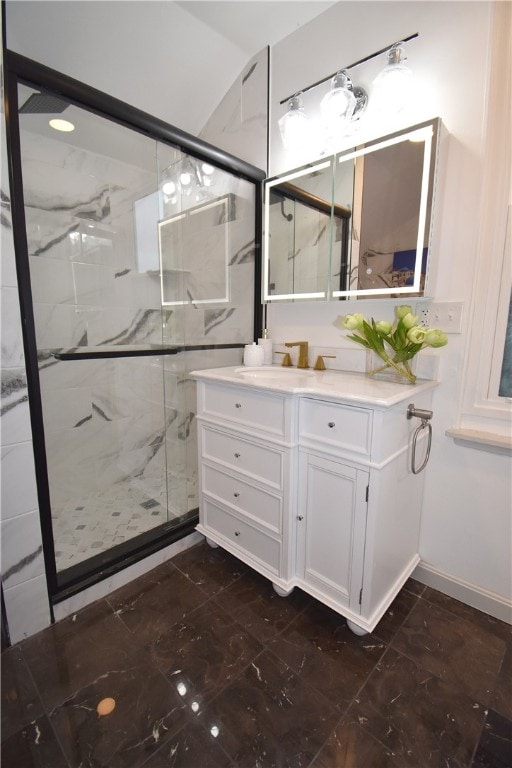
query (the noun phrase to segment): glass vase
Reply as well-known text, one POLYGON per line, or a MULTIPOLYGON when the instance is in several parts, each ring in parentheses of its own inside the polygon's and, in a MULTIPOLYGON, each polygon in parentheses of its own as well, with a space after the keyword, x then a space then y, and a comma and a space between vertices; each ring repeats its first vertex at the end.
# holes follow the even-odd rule
POLYGON ((403 384, 414 385, 416 381, 415 369, 416 367, 416 358, 396 364, 393 360, 394 352, 390 348, 388 352, 386 349, 387 361, 372 350, 367 350, 366 363, 366 374, 372 378, 380 380, 403 384))

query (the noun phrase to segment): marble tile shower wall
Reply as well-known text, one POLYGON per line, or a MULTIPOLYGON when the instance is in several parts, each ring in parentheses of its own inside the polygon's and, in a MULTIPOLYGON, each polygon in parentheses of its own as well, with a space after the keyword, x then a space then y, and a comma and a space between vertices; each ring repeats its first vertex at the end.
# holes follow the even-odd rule
MULTIPOLYGON (((50 617, 43 558, 27 387, 15 262, 9 188, 7 176, 4 171, 1 180, 1 408, 0 414, 1 470, 1 570, 7 618, 12 642, 16 642, 35 633, 49 624, 50 617)), ((7 169, 5 131, 1 131, 1 169, 7 169)))
MULTIPOLYGON (((173 345, 247 341, 252 336, 251 313, 254 267, 253 210, 247 197, 252 193, 246 182, 236 181, 240 194, 234 196, 234 220, 229 222, 229 291, 237 300, 225 305, 194 304, 194 272, 208 269, 208 247, 199 257, 186 253, 193 274, 186 287, 191 304, 162 307, 158 271, 138 272, 133 219, 134 200, 152 192, 155 176, 119 162, 23 133, 24 179, 26 194, 27 226, 37 335, 52 507, 57 511, 89 493, 98 494, 133 477, 148 499, 165 500, 166 480, 172 490, 170 514, 177 516, 197 506, 195 450, 185 445, 194 438, 190 425, 194 412, 191 399, 186 404, 181 384, 186 380, 185 356, 70 362, 57 361, 53 354, 56 350, 118 345, 128 350, 140 344, 173 345), (48 163, 56 173, 49 176, 48 163)), ((164 209, 163 218, 173 213, 164 209)))

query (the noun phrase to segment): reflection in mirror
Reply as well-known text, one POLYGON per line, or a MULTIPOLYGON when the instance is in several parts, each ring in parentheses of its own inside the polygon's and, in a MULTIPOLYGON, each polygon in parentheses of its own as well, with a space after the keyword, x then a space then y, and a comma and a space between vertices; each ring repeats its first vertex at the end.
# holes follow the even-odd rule
POLYGON ((370 296, 394 297, 411 294, 421 297, 425 288, 438 127, 440 121, 436 119, 380 139, 321 163, 300 169, 265 183, 265 208, 263 301, 356 298, 370 296))
POLYGON ((186 210, 158 223, 162 304, 169 305, 216 303, 227 303, 229 299, 228 269, 229 265, 228 232, 229 223, 234 217, 233 212, 235 204, 234 195, 228 194, 223 197, 186 210), (183 262, 185 255, 187 260, 186 267, 183 262))
MULTIPOLYGON (((264 265, 264 300, 305 299, 326 299, 328 290, 331 237, 332 199, 332 160, 301 169, 265 184, 264 265)), ((348 243, 348 233, 345 238, 348 243)))
MULTIPOLYGON (((354 176, 354 209, 350 253, 350 264, 345 285, 336 291, 334 279, 332 297, 343 297, 357 291, 357 295, 383 295, 422 294, 425 286, 427 262, 433 173, 431 168, 433 160, 432 148, 434 133, 432 124, 402 133, 338 159, 337 170, 342 188, 348 165, 354 176)), ((336 273, 336 262, 333 258, 333 278, 336 273)), ((338 196, 338 182, 335 182, 335 195, 338 196)))

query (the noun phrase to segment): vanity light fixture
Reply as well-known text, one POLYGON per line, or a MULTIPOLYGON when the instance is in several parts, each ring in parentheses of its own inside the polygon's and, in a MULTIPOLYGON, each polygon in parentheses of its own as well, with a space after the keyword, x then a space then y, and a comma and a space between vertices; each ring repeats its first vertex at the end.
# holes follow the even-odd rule
POLYGON ((412 72, 404 63, 406 59, 403 46, 407 42, 418 37, 418 32, 377 51, 310 85, 280 101, 281 106, 287 102, 288 110, 278 121, 283 143, 287 150, 294 151, 302 149, 312 137, 311 122, 305 112, 302 99, 304 93, 331 80, 331 90, 323 97, 320 107, 325 129, 328 135, 335 136, 343 135, 349 125, 360 118, 368 103, 368 95, 363 88, 354 86, 347 71, 384 53, 387 53, 387 66, 374 81, 374 95, 386 111, 398 111, 405 105, 412 86, 412 72))
POLYGON ((49 121, 49 126, 58 131, 65 132, 71 132, 75 130, 74 124, 69 121, 62 119, 54 118, 49 121))
POLYGON ((411 69, 404 63, 407 59, 402 41, 393 45, 387 52, 387 63, 385 67, 373 81, 375 107, 390 114, 400 112, 406 105, 412 93, 413 81, 413 75, 411 69))

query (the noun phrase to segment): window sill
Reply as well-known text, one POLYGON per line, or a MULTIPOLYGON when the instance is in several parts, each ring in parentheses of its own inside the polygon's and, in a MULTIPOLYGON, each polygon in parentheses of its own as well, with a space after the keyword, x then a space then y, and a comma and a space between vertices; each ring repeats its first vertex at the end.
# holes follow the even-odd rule
POLYGON ((453 439, 456 444, 475 449, 495 453, 508 455, 512 455, 512 437, 506 436, 495 433, 471 429, 457 429, 453 428, 446 430, 445 434, 453 439))

